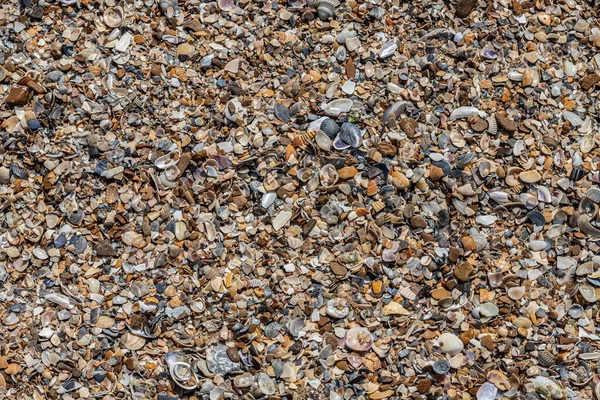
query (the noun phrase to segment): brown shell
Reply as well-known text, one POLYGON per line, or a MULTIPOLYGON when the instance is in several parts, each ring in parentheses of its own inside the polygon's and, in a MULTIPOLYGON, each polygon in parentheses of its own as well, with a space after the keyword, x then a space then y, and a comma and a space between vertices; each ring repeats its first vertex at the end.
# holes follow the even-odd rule
POLYGON ((118 187, 116 183, 111 183, 113 184, 108 185, 106 189, 106 196, 105 201, 106 199, 107 204, 114 204, 118 199, 118 187))
POLYGON ((369 196, 373 196, 377 194, 378 193, 378 189, 377 184, 373 181, 369 181, 367 188, 366 194, 369 196))
POLYGON ((433 181, 437 181, 443 178, 444 174, 443 170, 440 168, 435 166, 431 166, 429 170, 429 176, 433 181))
POLYGON ((383 286, 383 282, 378 280, 372 283, 372 287, 373 293, 377 295, 382 293, 383 286))
POLYGON ((461 242, 465 251, 474 251, 476 248, 476 244, 472 237, 468 236, 464 236, 466 237, 461 238, 461 242))
POLYGON ((381 201, 376 201, 371 204, 373 214, 377 214, 378 213, 385 208, 385 203, 381 201))
POLYGON ((188 29, 189 29, 194 32, 197 32, 202 30, 202 24, 199 20, 195 19, 190 19, 184 23, 183 28, 188 29))
POLYGON ((316 136, 317 131, 308 131, 307 133, 296 135, 292 141, 292 145, 295 147, 299 147, 304 146, 316 136))

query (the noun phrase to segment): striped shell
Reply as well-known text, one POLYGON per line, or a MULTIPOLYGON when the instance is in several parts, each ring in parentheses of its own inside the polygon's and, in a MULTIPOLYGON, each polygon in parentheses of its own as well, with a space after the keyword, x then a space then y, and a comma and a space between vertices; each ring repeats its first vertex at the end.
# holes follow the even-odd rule
POLYGON ((339 6, 340 2, 337 0, 318 0, 316 3, 316 8, 318 17, 322 20, 327 20, 331 18, 335 15, 335 9, 339 6))
POLYGON ((600 69, 600 54, 596 54, 593 58, 595 65, 596 63, 596 68, 599 69, 600 69))
POLYGON ((316 136, 317 132, 318 131, 309 131, 305 133, 295 136, 293 140, 292 141, 292 145, 295 147, 299 147, 304 146, 316 136))
POLYGON ((114 204, 118 199, 118 187, 116 183, 111 183, 113 184, 108 185, 106 189, 106 196, 105 200, 107 204, 114 204))
POLYGON ((490 116, 492 117, 487 118, 488 126, 487 130, 490 135, 494 136, 497 134, 498 130, 497 122, 495 116, 490 116))
POLYGON ((263 282, 259 279, 255 278, 248 281, 248 286, 254 288, 259 288, 263 287, 263 282))
POLYGON ((539 353, 538 358, 538 363, 543 366, 546 367, 551 367, 555 365, 556 363, 556 358, 551 352, 547 351, 543 351, 539 353))
POLYGON ((407 300, 412 301, 414 301, 416 298, 417 297, 415 293, 408 287, 403 287, 399 289, 398 294, 399 292, 401 296, 407 300))
POLYGON ((385 208, 385 203, 381 201, 376 201, 371 204, 371 206, 373 214, 377 214, 378 213, 385 208))
POLYGON ((378 189, 377 184, 373 181, 369 181, 368 184, 367 188, 366 193, 368 196, 373 196, 377 194, 378 193, 378 189))
POLYGON ((298 304, 300 302, 302 302, 306 300, 306 295, 303 293, 295 293, 289 300, 289 304, 294 306, 298 304))

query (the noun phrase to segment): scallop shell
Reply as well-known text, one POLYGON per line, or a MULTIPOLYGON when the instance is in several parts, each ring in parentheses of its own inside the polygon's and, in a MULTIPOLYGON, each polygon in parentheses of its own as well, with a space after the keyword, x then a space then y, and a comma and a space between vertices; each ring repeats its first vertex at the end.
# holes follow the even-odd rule
POLYGON ((341 3, 337 0, 318 0, 316 3, 316 8, 318 17, 322 20, 327 20, 331 18, 335 15, 335 10, 341 3))
POLYGON ((375 214, 379 213, 381 211, 385 208, 385 203, 381 201, 376 201, 371 204, 372 213, 375 214))
MULTIPOLYGON (((596 68, 600 70, 600 54, 595 54, 597 55, 594 55, 593 59, 596 65, 596 68)), ((600 396, 597 397, 600 399, 600 396)))
POLYGON ((124 16, 124 10, 120 7, 109 7, 104 12, 103 18, 106 25, 111 28, 116 28, 120 26, 123 22, 124 16))
POLYGON ((126 348, 133 351, 138 350, 144 347, 146 342, 146 340, 145 339, 141 337, 128 332, 126 332, 122 337, 121 341, 126 348))
POLYGON ((304 293, 296 293, 290 297, 289 302, 290 305, 295 306, 299 303, 305 301, 306 297, 306 294, 304 293))
POLYGON ((494 115, 490 116, 492 117, 487 118, 488 125, 487 132, 492 136, 496 136, 498 132, 498 125, 496 119, 494 115))

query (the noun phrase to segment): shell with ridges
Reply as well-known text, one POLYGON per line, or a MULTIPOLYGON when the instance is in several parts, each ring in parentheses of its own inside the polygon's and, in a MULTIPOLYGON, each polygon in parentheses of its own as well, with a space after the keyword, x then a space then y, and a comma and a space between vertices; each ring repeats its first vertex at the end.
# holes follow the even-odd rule
POLYGON ((335 15, 335 9, 339 6, 340 2, 337 0, 318 0, 316 3, 316 8, 318 17, 322 20, 327 20, 331 18, 335 15))

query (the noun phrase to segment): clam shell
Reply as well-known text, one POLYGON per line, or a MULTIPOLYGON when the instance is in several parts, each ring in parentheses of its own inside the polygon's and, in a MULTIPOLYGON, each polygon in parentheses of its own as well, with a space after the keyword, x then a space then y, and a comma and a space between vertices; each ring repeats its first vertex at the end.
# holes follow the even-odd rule
POLYGON ((345 341, 345 345, 352 350, 361 352, 370 350, 373 345, 374 340, 372 335, 366 328, 360 327, 353 327, 346 332, 345 341))
POLYGON ((120 26, 123 22, 124 16, 124 10, 120 7, 110 7, 105 10, 103 16, 104 21, 107 26, 111 28, 116 28, 120 26))
POLYGON ((320 169, 319 174, 321 184, 326 187, 330 187, 336 184, 339 179, 339 174, 335 167, 330 164, 326 164, 320 169))
POLYGON ((332 299, 327 302, 326 308, 326 313, 330 316, 336 318, 345 318, 349 313, 349 308, 345 300, 341 299, 332 299))
POLYGON ((290 333, 293 337, 297 338, 304 327, 305 326, 305 322, 303 318, 296 318, 287 323, 287 327, 290 333))
POLYGON ((113 318, 106 316, 100 316, 96 322, 95 326, 99 328, 106 329, 111 327, 115 324, 115 320, 113 318))
POLYGON ((382 122, 386 125, 392 116, 396 119, 400 117, 409 107, 411 103, 407 101, 399 101, 392 104, 384 113, 382 117, 382 122))
POLYGON ((166 169, 171 166, 175 166, 178 163, 180 155, 180 151, 176 150, 174 150, 158 158, 154 161, 154 164, 157 168, 162 169, 166 169))
POLYGON ((346 123, 343 123, 340 131, 338 134, 339 139, 346 144, 354 148, 360 147, 362 140, 362 134, 360 128, 356 125, 347 121, 346 123))
POLYGON ((322 20, 327 20, 331 18, 335 15, 335 9, 339 6, 340 2, 337 0, 319 0, 315 3, 318 17, 322 20))
POLYGON ((126 348, 133 351, 138 350, 144 347, 146 342, 144 338, 141 337, 128 332, 126 332, 122 337, 121 341, 126 348))

